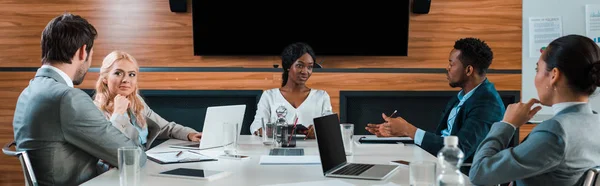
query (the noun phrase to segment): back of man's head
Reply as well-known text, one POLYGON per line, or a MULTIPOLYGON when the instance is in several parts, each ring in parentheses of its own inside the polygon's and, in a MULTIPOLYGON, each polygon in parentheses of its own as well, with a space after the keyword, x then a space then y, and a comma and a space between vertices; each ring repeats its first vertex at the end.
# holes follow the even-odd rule
POLYGON ((490 47, 483 41, 477 38, 463 38, 455 41, 454 49, 460 50, 459 60, 462 62, 465 67, 469 65, 473 66, 473 68, 477 71, 479 75, 485 75, 487 72, 487 70, 491 64, 493 59, 493 53, 490 47))
POLYGON ((94 41, 97 36, 97 32, 93 25, 92 25, 85 19, 79 16, 68 13, 65 13, 56 17, 49 22, 43 31, 41 38, 42 60, 42 64, 61 63, 66 63, 71 64, 71 60, 79 48, 86 44, 85 50, 89 54, 93 46, 94 41))

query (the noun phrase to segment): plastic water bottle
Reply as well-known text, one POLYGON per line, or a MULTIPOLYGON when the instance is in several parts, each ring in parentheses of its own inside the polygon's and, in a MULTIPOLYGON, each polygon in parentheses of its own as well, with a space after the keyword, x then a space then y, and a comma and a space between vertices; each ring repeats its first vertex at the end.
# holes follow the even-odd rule
POLYGON ((437 181, 439 186, 462 186, 466 185, 465 180, 461 172, 460 173, 460 168, 464 160, 464 154, 458 146, 458 137, 454 136, 448 136, 444 138, 444 146, 439 152, 437 156, 438 160, 441 170, 441 172, 438 176, 437 181))

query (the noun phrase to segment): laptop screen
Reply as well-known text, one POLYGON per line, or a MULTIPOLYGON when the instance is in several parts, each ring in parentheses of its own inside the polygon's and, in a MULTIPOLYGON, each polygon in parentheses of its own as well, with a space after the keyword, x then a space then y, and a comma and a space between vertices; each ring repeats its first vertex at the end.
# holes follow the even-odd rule
POLYGON ((314 118, 314 124, 320 157, 323 170, 324 174, 328 171, 341 164, 346 163, 346 158, 344 150, 339 119, 337 114, 332 114, 325 116, 314 118))

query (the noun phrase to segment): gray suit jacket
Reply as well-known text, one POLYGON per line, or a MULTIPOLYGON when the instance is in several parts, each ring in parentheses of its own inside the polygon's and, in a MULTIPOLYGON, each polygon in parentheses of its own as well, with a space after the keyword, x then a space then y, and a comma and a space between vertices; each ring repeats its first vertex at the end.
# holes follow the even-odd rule
POLYGON ((598 115, 593 113, 589 104, 581 104, 568 107, 558 113, 552 118, 537 125, 521 144, 513 148, 507 148, 508 144, 514 133, 515 129, 507 123, 498 122, 493 125, 491 131, 480 145, 476 154, 469 174, 471 182, 478 185, 491 185, 513 181, 519 186, 538 185, 551 185, 564 186, 581 185, 584 172, 590 168, 600 164, 600 142, 596 137, 600 132, 600 120, 598 115))
MULTIPOLYGON (((16 146, 19 151, 26 150, 29 154, 33 168, 40 185, 78 185, 98 175, 97 165, 100 158, 115 166, 118 166, 118 148, 125 146, 137 146, 141 148, 137 139, 130 139, 115 128, 111 124, 94 104, 89 95, 78 89, 69 87, 61 76, 51 69, 40 68, 30 83, 19 96, 15 110, 13 124, 16 146)), ((146 154, 141 152, 141 166, 146 163, 146 154)))
MULTIPOLYGON (((170 122, 166 120, 152 110, 144 101, 142 97, 138 95, 144 106, 144 110, 142 110, 142 113, 145 117, 148 129, 148 134, 146 144, 146 149, 150 148, 152 143, 156 139, 168 139, 173 138, 183 140, 188 140, 188 133, 197 133, 197 131, 191 128, 183 126, 174 122, 170 122)), ((131 138, 139 139, 139 133, 132 123, 130 118, 125 114, 119 116, 115 115, 111 117, 109 113, 104 112, 106 116, 116 128, 131 138)), ((135 115, 130 112, 132 115, 135 121, 135 115)))

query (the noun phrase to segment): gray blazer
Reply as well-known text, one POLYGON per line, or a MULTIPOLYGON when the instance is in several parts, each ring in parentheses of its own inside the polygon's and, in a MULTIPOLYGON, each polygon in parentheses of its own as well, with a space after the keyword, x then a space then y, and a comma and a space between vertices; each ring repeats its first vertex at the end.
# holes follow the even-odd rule
POLYGON ((581 185, 584 172, 590 168, 600 164, 600 141, 596 138, 600 133, 600 120, 598 115, 593 113, 589 104, 578 104, 566 108, 558 113, 552 118, 537 125, 521 144, 513 148, 507 148, 508 144, 514 133, 515 129, 507 123, 498 122, 493 125, 491 131, 480 145, 476 154, 469 174, 471 182, 478 185, 491 185, 513 181, 519 186, 538 185, 551 185, 564 186, 581 185))
MULTIPOLYGON (((166 120, 153 111, 144 101, 142 97, 138 95, 144 106, 144 110, 142 110, 142 113, 145 117, 148 129, 148 134, 146 144, 146 149, 149 149, 152 143, 156 139, 166 139, 173 138, 183 140, 188 140, 188 133, 197 133, 197 131, 191 128, 180 125, 174 122, 170 122, 166 120)), ((131 138, 139 139, 139 133, 132 123, 129 117, 126 115, 110 117, 110 113, 104 112, 106 116, 116 128, 131 138)), ((130 112, 133 118, 135 118, 134 114, 130 112)))
MULTIPOLYGON (((14 134, 17 150, 22 151, 28 151, 36 178, 41 185, 78 185, 98 175, 97 165, 100 158, 115 166, 118 166, 118 148, 125 146, 137 146, 142 148, 137 139, 131 139, 112 126, 102 113, 94 104, 89 95, 79 89, 69 87, 61 76, 51 69, 40 68, 27 87, 22 92, 18 98, 13 121, 14 134)), ((141 166, 146 163, 146 154, 141 152, 141 166)))

